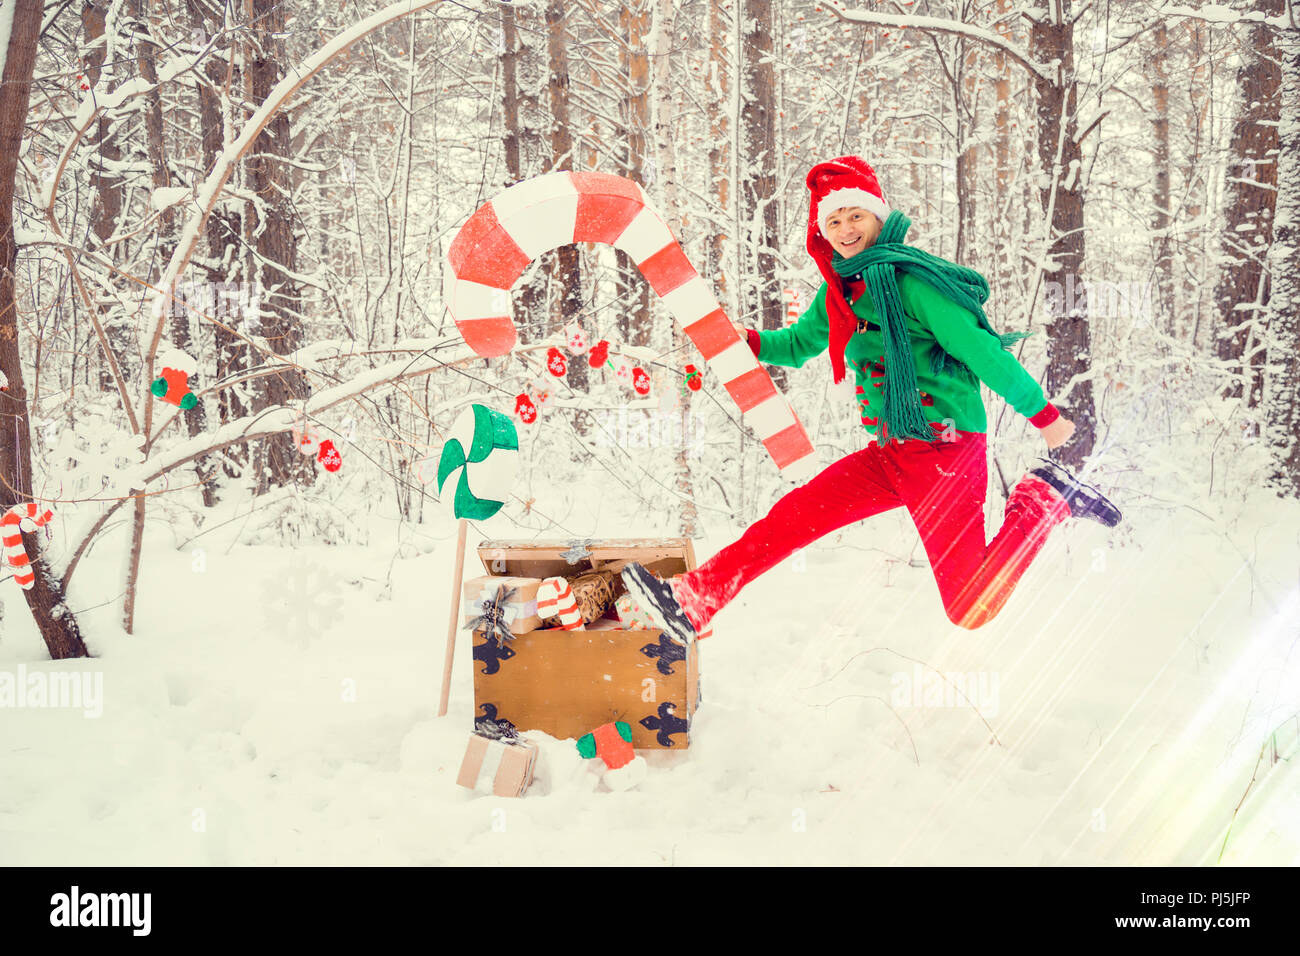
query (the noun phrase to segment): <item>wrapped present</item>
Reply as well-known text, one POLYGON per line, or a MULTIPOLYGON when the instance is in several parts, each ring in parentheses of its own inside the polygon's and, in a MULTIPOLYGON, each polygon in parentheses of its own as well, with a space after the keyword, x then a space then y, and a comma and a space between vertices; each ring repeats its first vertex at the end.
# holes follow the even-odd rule
POLYGON ((658 626, 648 612, 643 609, 632 594, 625 592, 615 602, 615 611, 621 624, 626 628, 634 630, 655 628, 658 626))
POLYGON ((499 797, 517 797, 522 795, 532 780, 538 752, 537 744, 515 737, 500 737, 494 740, 474 732, 470 738, 457 780, 459 785, 483 794, 492 794, 499 797))
POLYGON ((464 583, 464 628, 496 635, 508 641, 514 636, 527 633, 539 627, 542 622, 537 609, 538 589, 542 582, 540 578, 484 575, 464 583))
POLYGON ((603 616, 612 608, 617 597, 625 590, 619 573, 622 565, 617 569, 603 568, 568 578, 569 584, 585 624, 589 625, 603 616))

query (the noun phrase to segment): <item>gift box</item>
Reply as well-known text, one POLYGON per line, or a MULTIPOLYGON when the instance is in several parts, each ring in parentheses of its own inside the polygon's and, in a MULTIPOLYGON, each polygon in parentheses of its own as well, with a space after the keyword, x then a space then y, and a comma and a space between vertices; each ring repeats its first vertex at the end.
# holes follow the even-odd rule
MULTIPOLYGON (((699 701, 699 645, 681 646, 657 628, 632 630, 610 615, 577 630, 537 629, 503 643, 478 630, 473 635, 475 718, 488 718, 521 731, 537 729, 559 739, 577 738, 611 721, 625 721, 632 729, 635 749, 681 749, 689 746, 690 725, 699 701)), ((495 568, 513 576, 577 578, 592 571, 610 570, 632 559, 665 578, 694 568, 693 547, 687 539, 633 539, 612 541, 560 542, 488 541, 480 545, 479 554, 485 568, 495 568)))
POLYGON ((633 630, 647 629, 656 627, 654 620, 646 610, 642 608, 634 596, 626 592, 615 600, 615 611, 620 622, 625 628, 633 630))
POLYGON ((484 575, 464 583, 463 590, 464 613, 462 627, 473 628, 476 620, 491 606, 496 606, 502 587, 508 596, 500 604, 501 614, 512 635, 526 634, 542 625, 542 620, 537 611, 537 593, 542 579, 522 576, 502 576, 484 575))
POLYGON ((538 752, 537 745, 519 738, 501 737, 494 739, 476 733, 471 735, 457 780, 459 785, 483 794, 492 794, 499 797, 520 797, 532 780, 538 752))
POLYGON ((619 561, 616 568, 603 568, 567 578, 572 592, 582 616, 584 624, 589 625, 606 615, 613 606, 617 597, 626 591, 619 573, 626 562, 619 561))

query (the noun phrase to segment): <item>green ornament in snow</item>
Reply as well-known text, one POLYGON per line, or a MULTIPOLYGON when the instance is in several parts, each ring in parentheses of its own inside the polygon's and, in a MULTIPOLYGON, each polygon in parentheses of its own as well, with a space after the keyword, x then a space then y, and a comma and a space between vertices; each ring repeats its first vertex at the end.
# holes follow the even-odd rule
POLYGON ((473 404, 455 420, 441 454, 437 476, 439 492, 444 503, 450 501, 455 518, 482 520, 492 517, 503 506, 518 471, 519 458, 517 430, 509 417, 480 404, 473 404))

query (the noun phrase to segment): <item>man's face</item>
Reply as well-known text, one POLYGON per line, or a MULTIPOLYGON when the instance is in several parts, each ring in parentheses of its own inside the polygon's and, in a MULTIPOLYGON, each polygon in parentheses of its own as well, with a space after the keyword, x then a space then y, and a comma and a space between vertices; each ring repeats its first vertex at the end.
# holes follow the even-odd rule
POLYGON ((825 231, 833 249, 846 259, 860 253, 875 242, 882 228, 880 220, 871 212, 860 207, 846 207, 837 210, 828 217, 825 231))

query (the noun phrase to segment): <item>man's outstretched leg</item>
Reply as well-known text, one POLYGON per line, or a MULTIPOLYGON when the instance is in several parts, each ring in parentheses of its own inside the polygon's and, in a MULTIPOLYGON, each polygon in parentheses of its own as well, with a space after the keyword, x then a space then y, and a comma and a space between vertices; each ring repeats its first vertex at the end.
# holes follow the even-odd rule
POLYGON ((962 434, 960 442, 900 453, 887 463, 906 474, 894 483, 908 490, 905 500, 925 546, 947 614, 954 623, 971 630, 988 622, 999 613, 1056 526, 1069 517, 1087 517, 1112 527, 1121 519, 1118 510, 1101 494, 1049 462, 1025 475, 1010 491, 1001 528, 986 546, 984 532, 984 502, 987 477, 984 435, 962 434))
POLYGON ((663 582, 639 564, 629 564, 621 575, 628 589, 671 636, 687 644, 705 630, 710 619, 749 583, 798 549, 839 528, 903 504, 882 464, 879 446, 874 443, 835 462, 806 483, 790 491, 774 504, 767 516, 751 525, 737 541, 725 548, 694 571, 663 582))

